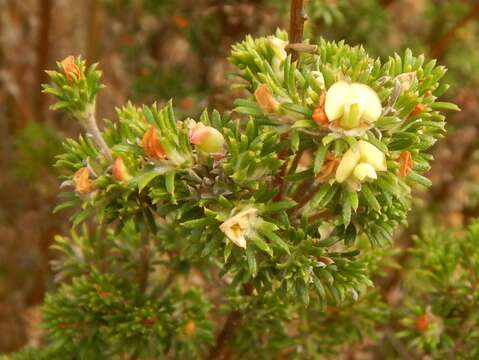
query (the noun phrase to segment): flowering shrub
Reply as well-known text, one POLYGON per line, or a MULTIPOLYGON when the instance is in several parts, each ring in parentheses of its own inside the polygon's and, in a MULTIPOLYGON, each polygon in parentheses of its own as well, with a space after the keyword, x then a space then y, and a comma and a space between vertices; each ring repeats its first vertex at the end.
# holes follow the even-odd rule
POLYGON ((279 30, 276 35, 255 39, 249 37, 232 48, 231 61, 238 69, 234 85, 247 91, 231 112, 204 111, 199 119, 176 119, 172 103, 137 106, 130 103, 118 110, 118 121, 106 121, 100 132, 94 112, 101 74, 95 65, 87 66, 84 60, 69 57, 59 64, 58 70, 49 72, 52 83, 44 88, 58 100, 52 108, 64 110, 83 125, 86 133, 75 140, 67 138, 57 164, 63 179, 60 209, 75 207, 71 221, 74 228, 85 222, 99 228, 97 233, 73 230, 71 239, 58 238, 56 246, 66 256, 55 265, 63 283, 58 291, 48 296, 44 306, 49 358, 75 353, 81 358, 149 357, 196 358, 209 351, 209 358, 223 358, 225 353, 237 352, 241 358, 269 358, 286 352, 308 357, 305 346, 316 338, 301 336, 303 326, 295 321, 299 316, 308 323, 307 310, 317 314, 357 301, 371 284, 368 261, 356 246, 361 238, 374 247, 388 245, 397 226, 406 220, 413 185, 430 185, 424 174, 432 157, 426 152, 444 132, 444 117, 440 110, 455 110, 455 105, 436 100, 448 87, 440 82, 446 69, 408 51, 402 56, 396 55, 384 63, 369 57, 363 48, 321 40, 318 45, 304 45, 298 61, 292 61, 287 35, 279 30), (220 302, 229 315, 215 342, 210 310, 220 302))

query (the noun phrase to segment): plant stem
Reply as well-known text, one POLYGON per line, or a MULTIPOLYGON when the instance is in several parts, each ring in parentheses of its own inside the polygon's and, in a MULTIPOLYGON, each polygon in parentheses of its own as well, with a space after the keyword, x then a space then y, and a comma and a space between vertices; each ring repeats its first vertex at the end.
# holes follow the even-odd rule
POLYGON ((36 52, 37 59, 36 62, 36 81, 35 88, 36 86, 35 105, 35 110, 38 117, 42 122, 45 108, 45 102, 44 97, 40 90, 42 84, 46 82, 46 75, 45 70, 48 66, 48 61, 50 50, 50 31, 52 20, 52 11, 53 5, 52 0, 39 0, 39 31, 36 52))
POLYGON ((461 19, 449 30, 438 39, 434 43, 431 47, 430 54, 433 58, 439 59, 442 58, 446 51, 446 50, 450 43, 454 38, 457 32, 463 27, 470 21, 476 18, 479 18, 479 3, 476 3, 465 16, 461 19))
MULTIPOLYGON (((294 44, 301 43, 303 39, 304 25, 305 20, 307 19, 304 13, 303 4, 303 0, 291 0, 290 16, 290 20, 289 39, 290 44, 294 44)), ((289 48, 290 53, 293 61, 298 59, 299 53, 295 50, 289 48)))
POLYGON ((98 127, 94 113, 93 109, 88 115, 85 124, 85 128, 87 132, 93 139, 95 143, 108 160, 112 162, 113 160, 111 152, 102 135, 98 127))
MULTIPOLYGON (((234 336, 240 324, 242 319, 242 315, 240 311, 236 310, 230 313, 227 318, 220 333, 218 334, 215 345, 211 348, 209 354, 207 358, 209 360, 213 360, 217 359, 222 360, 226 360, 230 358, 231 354, 228 344, 234 336)), ((253 287, 252 283, 246 283, 243 287, 243 291, 245 296, 250 296, 253 291, 253 287)))

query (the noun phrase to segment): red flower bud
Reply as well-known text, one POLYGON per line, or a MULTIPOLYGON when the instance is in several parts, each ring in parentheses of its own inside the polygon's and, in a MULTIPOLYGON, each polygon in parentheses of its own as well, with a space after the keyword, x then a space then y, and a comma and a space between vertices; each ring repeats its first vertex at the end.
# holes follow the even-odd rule
POLYGON ((399 172, 399 176, 404 177, 408 175, 412 170, 413 163, 411 154, 409 151, 405 151, 400 154, 399 160, 400 166, 399 172))
POLYGON ((146 153, 150 158, 155 159, 162 159, 166 157, 166 152, 162 146, 157 136, 156 130, 152 125, 145 133, 142 141, 143 147, 146 153))
POLYGON ((114 162, 112 170, 113 176, 114 176, 116 180, 121 181, 127 180, 131 178, 131 176, 126 168, 126 167, 122 158, 121 157, 117 157, 114 162))
POLYGON ((187 336, 193 336, 196 332, 196 324, 193 320, 189 320, 184 327, 184 331, 187 336))
POLYGON ((93 182, 89 179, 90 173, 89 169, 86 167, 81 167, 73 176, 73 183, 76 191, 80 194, 87 194, 93 192, 95 189, 93 182))
POLYGON ((79 80, 81 76, 81 71, 77 64, 75 62, 75 58, 72 56, 68 56, 68 57, 64 59, 61 63, 61 65, 69 83, 71 83, 75 81, 75 80, 79 80))
POLYGON ((416 321, 416 329, 420 332, 425 332, 428 330, 429 324, 429 317, 427 314, 423 314, 419 316, 416 321))
POLYGON ((278 110, 280 105, 278 101, 274 97, 268 86, 264 84, 260 84, 257 88, 254 94, 256 100, 259 106, 264 113, 274 113, 278 110))
POLYGON ((319 125, 326 125, 330 122, 325 112, 324 107, 325 100, 325 96, 324 92, 322 93, 321 93, 318 105, 315 109, 312 115, 312 119, 319 125))
POLYGON ((414 109, 409 116, 409 118, 411 118, 415 116, 420 114, 421 113, 426 111, 427 109, 427 107, 423 104, 420 103, 416 105, 414 109))

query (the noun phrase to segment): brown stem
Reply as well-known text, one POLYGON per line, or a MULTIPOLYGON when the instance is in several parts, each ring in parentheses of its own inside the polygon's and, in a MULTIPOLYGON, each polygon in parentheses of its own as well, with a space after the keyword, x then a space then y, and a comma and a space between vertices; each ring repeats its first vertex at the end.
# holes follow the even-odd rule
POLYGON ((461 19, 449 30, 445 33, 438 39, 434 43, 431 47, 430 54, 433 58, 440 59, 445 53, 449 45, 454 38, 457 32, 463 27, 470 21, 474 19, 479 17, 479 2, 472 6, 469 12, 461 19))
POLYGON ((102 21, 100 12, 101 8, 101 4, 99 0, 90 0, 88 6, 88 23, 87 42, 86 47, 87 49, 86 54, 86 58, 91 62, 98 60, 98 49, 99 41, 101 38, 101 29, 102 21))
MULTIPOLYGON (((242 319, 242 315, 241 312, 236 310, 231 312, 228 316, 224 324, 222 329, 218 335, 216 341, 215 345, 211 348, 207 360, 213 360, 217 359, 220 360, 225 360, 229 359, 231 355, 231 351, 228 346, 228 344, 234 336, 237 330, 242 319)), ((246 283, 243 287, 244 295, 249 296, 253 293, 253 285, 250 283, 246 283)))
POLYGON ((52 0, 39 0, 39 30, 36 51, 37 56, 36 69, 36 76, 34 104, 36 113, 40 120, 43 120, 43 118, 45 107, 45 98, 41 91, 41 86, 47 80, 45 70, 48 66, 48 62, 50 45, 50 41, 49 41, 52 18, 51 14, 53 5, 52 0))
POLYGON ((147 287, 148 281, 150 262, 150 251, 148 241, 148 235, 144 233, 142 243, 142 247, 140 250, 140 262, 137 275, 138 277, 139 288, 143 293, 147 287))
MULTIPOLYGON (((307 19, 304 13, 303 4, 303 0, 291 0, 290 17, 289 42, 292 44, 300 43, 303 41, 304 23, 307 19)), ((293 61, 298 59, 300 53, 290 48, 289 50, 293 61)))

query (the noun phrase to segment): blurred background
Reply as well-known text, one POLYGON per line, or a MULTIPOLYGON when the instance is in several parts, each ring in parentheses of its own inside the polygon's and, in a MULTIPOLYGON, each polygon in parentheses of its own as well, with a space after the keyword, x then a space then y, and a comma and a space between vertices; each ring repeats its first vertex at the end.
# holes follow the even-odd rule
MULTIPOLYGON (((229 109, 236 94, 228 87, 228 75, 232 70, 227 60, 231 45, 248 34, 257 35, 271 34, 277 27, 288 28, 288 0, 237 1, 233 0, 45 0, 0 0, 0 353, 12 351, 38 340, 34 326, 38 320, 37 306, 42 302, 45 291, 53 286, 49 262, 55 254, 48 250, 54 235, 69 231, 68 213, 51 214, 57 200, 58 184, 53 164, 55 155, 61 152, 61 140, 66 136, 74 136, 80 131, 75 122, 49 110, 50 98, 41 93, 41 84, 46 81, 44 70, 55 68, 55 63, 69 55, 82 55, 89 62, 99 62, 106 88, 98 100, 98 118, 115 118, 115 108, 130 100, 135 104, 167 101, 171 97, 180 116, 197 116, 203 107, 229 109)), ((434 147, 435 161, 429 175, 435 185, 419 195, 411 213, 408 230, 398 231, 396 242, 400 249, 411 247, 411 235, 417 233, 425 222, 433 220, 451 227, 460 226, 479 215, 479 145, 477 141, 479 126, 479 1, 469 0, 308 0, 307 8, 306 38, 344 39, 351 44, 362 44, 371 55, 385 58, 407 48, 434 58, 449 68, 447 80, 452 86, 445 98, 461 106, 461 113, 448 114, 448 135, 434 147)), ((394 304, 394 290, 403 275, 400 270, 394 270, 381 280, 382 294, 394 304)), ((399 264, 407 252, 399 251, 392 254, 399 264)))

